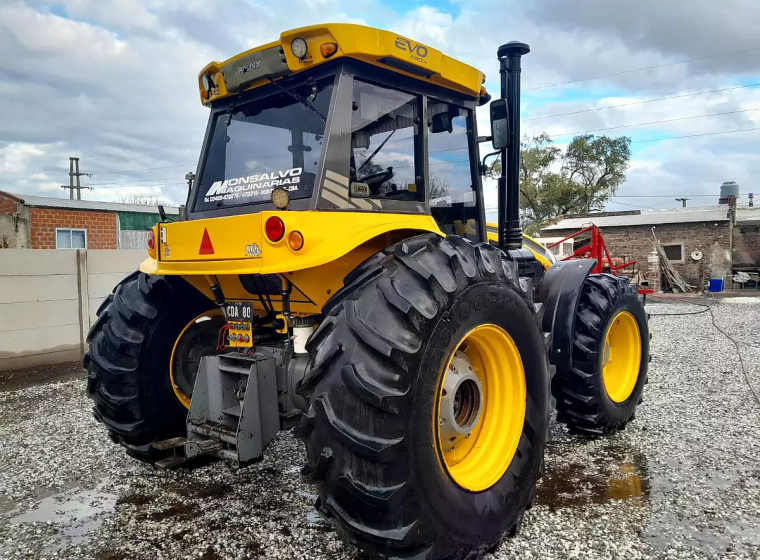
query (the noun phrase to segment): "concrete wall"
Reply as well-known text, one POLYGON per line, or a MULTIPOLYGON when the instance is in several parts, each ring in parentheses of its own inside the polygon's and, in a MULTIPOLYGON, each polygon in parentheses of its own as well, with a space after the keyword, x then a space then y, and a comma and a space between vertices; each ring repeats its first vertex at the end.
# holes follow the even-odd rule
MULTIPOLYGON (((711 277, 723 277, 731 272, 731 230, 730 221, 719 222, 672 224, 663 224, 655 226, 655 232, 661 244, 683 244, 683 262, 671 262, 674 268, 692 285, 699 286, 700 279, 704 278, 705 282, 711 277), (701 261, 694 261, 691 257, 691 253, 699 249, 704 255, 701 261)), ((624 258, 628 261, 636 260, 641 271, 649 278, 648 255, 654 248, 651 226, 602 227, 602 234, 612 256, 624 258)), ((570 235, 577 230, 549 230, 544 233, 553 237, 570 235)))
POLYGON ((87 333, 102 300, 122 278, 136 269, 145 257, 145 251, 7 249, 0 251, 0 371, 79 360, 84 352, 87 333))

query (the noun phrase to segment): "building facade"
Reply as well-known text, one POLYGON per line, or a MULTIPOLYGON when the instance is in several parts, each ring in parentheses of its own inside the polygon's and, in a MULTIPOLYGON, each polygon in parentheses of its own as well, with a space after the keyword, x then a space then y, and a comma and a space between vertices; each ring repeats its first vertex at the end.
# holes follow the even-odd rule
MULTIPOLYGON (((148 229, 161 220, 155 206, 16 195, 0 191, 0 248, 63 249, 144 249, 147 243, 148 229)), ((178 207, 165 207, 165 212, 175 220, 178 214, 178 207)))
POLYGON ((568 236, 593 223, 601 229, 606 244, 612 256, 627 261, 637 261, 636 267, 647 280, 660 282, 650 277, 648 257, 655 249, 655 236, 662 245, 671 264, 690 285, 700 288, 711 278, 724 278, 732 274, 732 235, 733 231, 732 214, 728 206, 716 206, 670 210, 613 212, 568 216, 557 223, 542 230, 542 236, 555 238, 568 236))

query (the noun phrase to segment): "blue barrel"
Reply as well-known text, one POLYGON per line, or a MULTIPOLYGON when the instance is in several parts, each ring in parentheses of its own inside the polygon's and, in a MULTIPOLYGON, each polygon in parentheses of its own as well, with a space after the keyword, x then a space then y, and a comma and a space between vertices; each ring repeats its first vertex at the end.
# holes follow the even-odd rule
POLYGON ((709 280, 709 292, 715 293, 716 292, 722 292, 724 289, 724 279, 720 278, 714 278, 709 280))

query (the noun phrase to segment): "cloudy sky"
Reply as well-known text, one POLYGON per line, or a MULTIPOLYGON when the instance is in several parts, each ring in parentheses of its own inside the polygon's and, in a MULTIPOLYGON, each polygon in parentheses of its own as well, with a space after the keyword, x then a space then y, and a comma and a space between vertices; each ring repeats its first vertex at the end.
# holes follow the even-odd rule
MULTIPOLYGON (((277 38, 281 30, 322 22, 352 22, 390 29, 430 45, 485 71, 490 91, 498 94, 497 46, 510 40, 528 41, 533 51, 524 60, 523 133, 549 133, 560 146, 578 132, 631 136, 633 156, 627 180, 608 209, 677 207, 674 197, 689 196, 691 205, 716 204, 719 185, 726 180, 738 181, 742 194, 758 190, 753 181, 760 171, 760 5, 756 0, 575 0, 536 0, 518 2, 501 0, 264 0, 64 0, 57 2, 0 0, 0 191, 48 196, 68 196, 59 186, 67 181, 68 156, 79 155, 82 171, 93 174, 82 182, 95 188, 84 195, 86 199, 113 200, 136 196, 159 197, 177 203, 185 201, 184 174, 195 167, 208 113, 198 102, 196 75, 204 65, 277 38)), ((488 112, 482 111, 478 119, 485 124, 488 112)))

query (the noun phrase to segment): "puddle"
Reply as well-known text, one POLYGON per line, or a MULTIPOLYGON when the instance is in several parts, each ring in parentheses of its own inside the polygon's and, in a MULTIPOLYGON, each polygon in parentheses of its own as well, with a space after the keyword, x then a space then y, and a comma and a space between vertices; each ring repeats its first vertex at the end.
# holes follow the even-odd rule
POLYGON ((600 504, 615 500, 624 500, 642 497, 648 497, 651 489, 648 463, 645 456, 639 452, 622 446, 608 446, 591 453, 590 462, 580 462, 577 458, 567 459, 562 455, 570 453, 573 446, 565 444, 550 444, 549 454, 553 456, 545 475, 537 487, 536 502, 541 505, 546 505, 553 511, 560 508, 581 507, 592 504, 600 504), (565 453, 563 446, 568 448, 565 453))
POLYGON ((36 508, 14 516, 9 520, 9 524, 36 523, 34 522, 50 523, 61 528, 61 534, 56 546, 45 549, 46 553, 56 552, 80 543, 101 526, 105 514, 110 512, 114 509, 117 499, 116 495, 102 491, 102 484, 94 489, 60 493, 43 498, 36 508))

